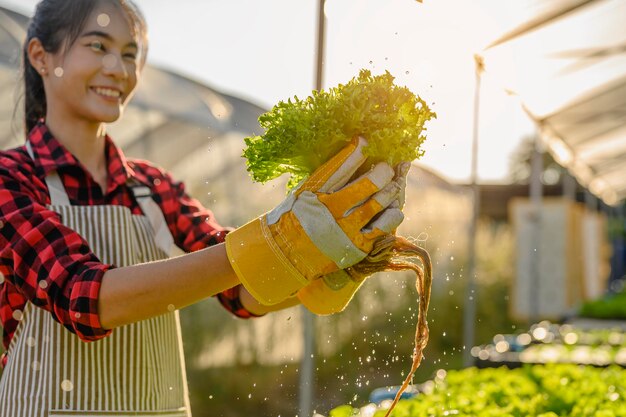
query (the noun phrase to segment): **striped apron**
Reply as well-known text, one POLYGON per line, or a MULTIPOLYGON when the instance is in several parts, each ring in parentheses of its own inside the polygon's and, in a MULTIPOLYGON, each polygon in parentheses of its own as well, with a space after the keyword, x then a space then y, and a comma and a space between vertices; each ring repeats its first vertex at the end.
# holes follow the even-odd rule
MULTIPOLYGON (((29 302, 22 313, 20 322, 8 348, 8 362, 0 380, 0 417, 136 416, 191 417, 190 411, 178 312, 172 307, 169 313, 147 320, 117 328, 111 335, 98 341, 85 343, 53 319, 50 313, 34 306, 29 302)), ((50 209, 61 214, 62 222, 85 238, 94 252, 102 262, 122 266, 157 260, 182 253, 175 245, 160 208, 151 198, 147 187, 133 187, 133 192, 145 216, 133 215, 129 208, 121 206, 71 206, 59 176, 54 171, 45 179, 52 199, 50 209)), ((32 158, 32 150, 27 142, 27 147, 32 158)))

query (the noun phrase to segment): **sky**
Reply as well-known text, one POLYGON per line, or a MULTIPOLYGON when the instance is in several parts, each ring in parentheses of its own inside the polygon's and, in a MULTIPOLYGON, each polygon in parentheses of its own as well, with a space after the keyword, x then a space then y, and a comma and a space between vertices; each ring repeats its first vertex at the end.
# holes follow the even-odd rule
MULTIPOLYGON (((324 57, 323 87, 328 87, 347 82, 364 67, 377 74, 387 70, 396 77, 396 83, 407 87, 426 101, 437 114, 438 118, 427 123, 427 137, 421 162, 450 181, 465 182, 470 179, 475 83, 474 56, 512 25, 513 19, 523 17, 523 11, 515 9, 515 3, 495 0, 423 0, 423 4, 414 0, 326 0, 326 45, 324 57)), ((246 99, 268 109, 281 100, 309 95, 315 84, 318 0, 178 0, 174 3, 170 0, 135 0, 148 21, 150 43, 148 62, 180 73, 205 83, 214 88, 246 99)), ((506 182, 510 159, 521 138, 534 132, 534 126, 523 113, 518 99, 506 93, 506 85, 501 84, 499 74, 490 74, 488 62, 481 82, 479 125, 478 179, 485 182, 506 182)), ((35 0, 0 0, 4 4, 30 15, 34 11, 35 0)), ((507 68, 506 56, 503 65, 501 61, 498 69, 507 68)))

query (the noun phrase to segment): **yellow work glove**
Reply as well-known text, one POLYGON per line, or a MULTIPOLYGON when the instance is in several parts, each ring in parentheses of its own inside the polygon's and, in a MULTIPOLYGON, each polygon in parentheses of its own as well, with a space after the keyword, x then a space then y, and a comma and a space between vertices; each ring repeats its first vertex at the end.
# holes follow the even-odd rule
MULTIPOLYGON (((343 311, 361 286, 365 279, 356 279, 344 270, 339 270, 315 280, 299 291, 297 295, 301 303, 310 311, 319 315, 327 315, 343 311)), ((365 226, 364 230, 379 230, 395 235, 395 230, 403 219, 402 210, 405 200, 406 179, 411 163, 401 163, 396 168, 396 176, 393 181, 398 185, 399 191, 397 198, 389 206, 385 211, 370 224, 365 226)))
POLYGON ((235 272, 244 286, 260 303, 268 305, 275 304, 295 295, 300 289, 318 278, 353 265, 364 259, 371 250, 376 240, 396 227, 403 219, 398 219, 386 231, 378 229, 364 229, 376 216, 387 218, 386 211, 391 210, 402 215, 398 208, 386 209, 397 199, 400 192, 398 184, 393 181, 394 171, 387 163, 379 163, 355 180, 350 180, 367 159, 362 150, 366 143, 364 138, 356 138, 336 155, 319 168, 274 209, 230 233, 226 237, 226 248, 228 257, 235 272))

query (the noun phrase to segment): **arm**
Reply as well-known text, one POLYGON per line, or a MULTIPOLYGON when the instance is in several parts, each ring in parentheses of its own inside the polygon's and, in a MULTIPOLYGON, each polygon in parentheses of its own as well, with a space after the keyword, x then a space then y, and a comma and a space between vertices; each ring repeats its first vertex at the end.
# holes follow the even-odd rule
POLYGON ((125 267, 111 269, 104 274, 98 299, 98 309, 101 323, 104 328, 111 328, 153 317, 174 309, 179 309, 237 285, 239 281, 230 267, 223 244, 204 248, 196 252, 170 259, 125 267))
POLYGON ((226 256, 223 241, 228 230, 217 223, 212 212, 186 193, 184 184, 174 180, 169 173, 144 161, 133 161, 132 165, 136 172, 146 176, 145 182, 151 184, 152 192, 162 211, 177 245, 189 254, 172 259, 110 270, 104 275, 98 301, 98 308, 102 326, 110 328, 162 314, 174 308, 179 309, 211 296, 219 295, 223 305, 228 311, 241 317, 257 316, 299 303, 296 297, 289 303, 269 307, 261 305, 243 288, 233 288, 240 284, 226 256), (228 297, 221 294, 228 290, 228 297), (223 302, 223 298, 228 298, 228 302, 223 302))
MULTIPOLYGON (((101 324, 105 328, 111 328, 146 319, 164 313, 175 308, 179 309, 216 294, 239 284, 239 280, 230 266, 223 244, 218 244, 189 254, 166 260, 112 269, 104 274, 100 291, 98 307, 101 324)), ((255 315, 260 315, 299 304, 297 296, 277 305, 267 306, 258 303, 243 287, 240 296, 241 302, 246 310, 255 315)))

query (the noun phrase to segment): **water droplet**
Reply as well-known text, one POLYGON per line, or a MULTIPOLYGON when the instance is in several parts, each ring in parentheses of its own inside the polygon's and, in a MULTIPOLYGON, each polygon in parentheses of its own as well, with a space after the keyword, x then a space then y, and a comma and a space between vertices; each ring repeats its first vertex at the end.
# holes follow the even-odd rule
POLYGON ((0 272, 0 285, 4 283, 5 279, 4 274, 3 276, 2 272, 0 272))
POLYGON ((102 13, 97 16, 97 24, 102 27, 107 27, 110 23, 110 17, 109 15, 105 13, 102 13))
POLYGON ((406 73, 404 74, 409 75, 410 72, 408 70, 404 72, 406 73))
POLYGON ((41 363, 35 360, 31 364, 31 368, 32 366, 33 371, 39 371, 41 368, 41 363))
POLYGON ((115 67, 116 66, 118 61, 116 56, 112 54, 107 54, 102 58, 102 62, 103 66, 107 69, 111 69, 115 67))
POLYGON ((82 316, 81 315, 78 311, 76 314, 75 312, 75 318, 78 319, 82 316))
POLYGON ((161 180, 157 178, 153 180, 153 184, 156 186, 159 186, 161 184, 161 180))
POLYGON ((43 280, 41 280, 38 282, 38 286, 42 289, 46 289, 48 286, 48 285, 47 281, 43 280))
POLYGON ((36 339, 34 337, 30 336, 26 339, 26 345, 30 347, 34 347, 36 344, 36 339))
POLYGON ((59 67, 56 67, 54 70, 54 75, 60 78, 61 77, 64 75, 64 71, 63 68, 59 67))
POLYGON ((15 310, 12 315, 13 319, 17 320, 17 321, 21 320, 23 316, 23 312, 22 311, 18 309, 19 310, 15 310))
POLYGON ((69 380, 63 380, 61 384, 61 388, 62 390, 67 392, 72 391, 74 387, 72 382, 69 380))
POLYGON ((176 308, 175 307, 173 304, 168 304, 167 308, 169 312, 170 311, 171 312, 175 311, 176 308))

